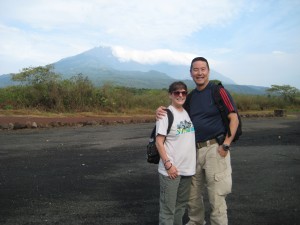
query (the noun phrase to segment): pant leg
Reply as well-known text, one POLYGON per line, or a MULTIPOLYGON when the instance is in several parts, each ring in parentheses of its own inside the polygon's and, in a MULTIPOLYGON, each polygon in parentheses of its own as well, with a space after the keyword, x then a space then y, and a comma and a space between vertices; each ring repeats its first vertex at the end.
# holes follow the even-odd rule
POLYGON ((185 212, 186 207, 188 202, 190 190, 191 182, 191 176, 181 176, 181 177, 178 189, 177 199, 175 209, 174 221, 174 225, 182 225, 182 219, 185 212))
POLYGON ((180 176, 174 179, 171 179, 167 176, 165 176, 161 174, 159 174, 160 186, 160 204, 159 221, 159 225, 173 225, 174 221, 175 208, 177 199, 177 194, 178 188, 180 181, 180 176))
POLYGON ((205 224, 205 211, 203 199, 203 193, 205 185, 205 174, 203 169, 204 161, 206 153, 203 149, 197 149, 196 173, 192 178, 190 194, 188 205, 188 212, 189 222, 185 225, 201 225, 205 224))
POLYGON ((211 213, 210 217, 211 225, 227 225, 228 223, 227 212, 226 197, 231 191, 232 186, 232 182, 231 171, 232 173, 230 158, 230 151, 225 158, 221 156, 218 152, 218 144, 213 145, 208 147, 208 151, 206 156, 205 171, 207 183, 208 194, 209 200, 211 207, 211 213))

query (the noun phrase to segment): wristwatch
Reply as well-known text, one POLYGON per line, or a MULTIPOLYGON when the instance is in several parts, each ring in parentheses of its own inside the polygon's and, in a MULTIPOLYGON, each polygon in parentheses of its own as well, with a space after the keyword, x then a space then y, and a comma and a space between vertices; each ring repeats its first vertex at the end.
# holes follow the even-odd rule
POLYGON ((226 144, 223 144, 222 146, 225 151, 231 150, 231 149, 230 145, 226 144))

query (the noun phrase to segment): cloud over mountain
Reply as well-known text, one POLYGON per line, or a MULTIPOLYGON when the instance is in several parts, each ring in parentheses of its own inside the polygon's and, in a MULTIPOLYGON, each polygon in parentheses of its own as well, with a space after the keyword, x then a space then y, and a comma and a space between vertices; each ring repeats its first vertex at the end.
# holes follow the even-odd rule
MULTIPOLYGON (((63 74, 68 77, 80 73, 95 77, 100 77, 105 75, 105 70, 117 70, 120 72, 132 71, 139 72, 137 71, 143 72, 156 71, 169 76, 170 78, 183 80, 190 79, 189 68, 189 63, 195 56, 186 54, 186 56, 181 57, 181 54, 175 55, 171 52, 166 50, 158 50, 150 52, 146 52, 138 51, 129 53, 126 49, 122 48, 100 47, 96 47, 75 56, 65 58, 55 63, 54 63, 56 71, 63 74), (181 62, 181 64, 174 64, 175 62, 174 58, 181 62)), ((216 79, 220 80, 225 84, 235 84, 235 82, 229 78, 211 69, 211 79, 216 79)))
MULTIPOLYGON (((55 72, 60 74, 63 79, 67 79, 80 74, 92 81, 95 86, 100 86, 109 83, 113 85, 138 88, 143 88, 158 89, 167 88, 170 84, 176 80, 181 80, 185 82, 190 89, 196 87, 190 76, 189 72, 190 62, 194 56, 186 54, 186 58, 190 58, 185 62, 185 57, 180 57, 180 54, 177 55, 172 52, 161 50, 154 51, 150 53, 141 51, 133 52, 129 55, 128 49, 107 47, 96 47, 76 55, 65 58, 53 63, 55 72), (174 64, 174 57, 181 60, 181 64, 174 64), (166 60, 162 63, 161 60, 155 61, 159 55, 166 60)), ((211 69, 210 74, 210 80, 216 79, 221 81, 230 91, 247 94, 264 94, 266 88, 243 85, 236 85, 234 81, 218 72, 211 69)), ((4 75, 0 77, 0 87, 14 85, 10 79, 10 75, 4 75)))

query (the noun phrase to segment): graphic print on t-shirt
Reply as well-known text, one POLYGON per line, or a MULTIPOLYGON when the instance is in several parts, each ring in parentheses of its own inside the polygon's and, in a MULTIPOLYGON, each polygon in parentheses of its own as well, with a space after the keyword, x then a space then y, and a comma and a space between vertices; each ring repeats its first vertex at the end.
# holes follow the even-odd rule
POLYGON ((193 127, 192 122, 184 120, 185 121, 180 121, 179 125, 178 123, 177 126, 177 130, 176 135, 184 134, 185 133, 193 132, 195 131, 194 129, 194 125, 193 127))

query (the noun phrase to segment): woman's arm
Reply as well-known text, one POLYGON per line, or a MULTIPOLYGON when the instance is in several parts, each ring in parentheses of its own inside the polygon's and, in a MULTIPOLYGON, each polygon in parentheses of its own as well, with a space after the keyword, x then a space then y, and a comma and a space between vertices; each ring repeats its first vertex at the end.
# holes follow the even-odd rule
POLYGON ((168 174, 171 179, 175 179, 178 175, 178 172, 176 167, 172 163, 169 158, 165 150, 164 143, 166 137, 163 135, 158 134, 156 137, 156 146, 157 148, 165 168, 168 174))

